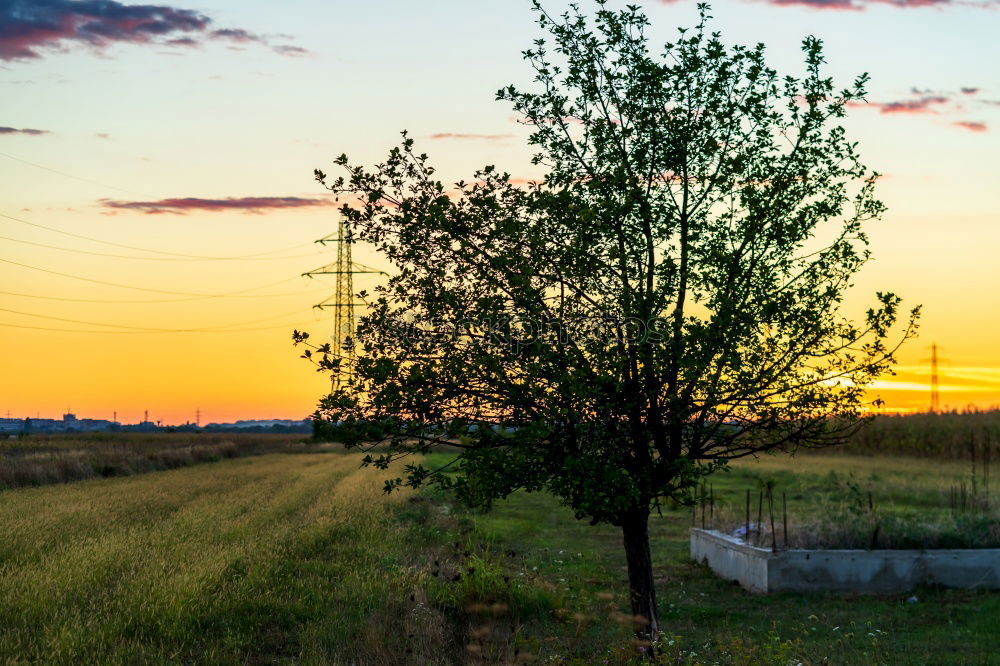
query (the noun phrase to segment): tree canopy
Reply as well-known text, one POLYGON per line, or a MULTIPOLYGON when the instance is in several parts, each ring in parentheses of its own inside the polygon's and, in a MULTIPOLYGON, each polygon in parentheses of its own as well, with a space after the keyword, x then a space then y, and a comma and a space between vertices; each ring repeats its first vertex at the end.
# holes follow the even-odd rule
POLYGON ((891 369, 895 347, 915 331, 917 310, 902 314, 898 296, 882 291, 857 323, 842 311, 852 278, 870 257, 864 226, 885 211, 873 192, 878 174, 866 168, 840 122, 849 103, 864 100, 866 75, 841 90, 823 72, 822 44, 812 36, 803 40, 804 75, 783 77, 765 63, 765 46, 728 46, 709 27, 709 9, 702 4, 698 24, 659 48, 647 38, 648 18, 635 6, 615 11, 598 2, 592 16, 575 7, 556 17, 535 3, 539 27, 547 35, 522 54, 536 73, 531 91, 506 86, 497 93, 532 130, 530 141, 545 179, 527 184, 487 165, 466 182, 445 184, 407 133, 384 161, 368 169, 339 156, 343 176, 316 178, 342 197, 353 240, 372 244, 395 269, 391 277, 363 297, 368 307, 356 326, 356 363, 340 363, 345 351, 318 344, 308 352, 323 370, 343 373, 348 380, 320 402, 317 416, 339 440, 370 450, 364 461, 385 470, 391 461, 446 443, 461 451, 445 469, 428 469, 414 458, 403 477, 387 479, 385 489, 436 482, 473 504, 486 505, 519 489, 552 492, 582 518, 623 527, 635 612, 651 619, 645 633, 655 633, 655 606, 645 529, 650 508, 660 501, 687 501, 700 478, 737 457, 837 442, 864 419, 866 386, 891 369))

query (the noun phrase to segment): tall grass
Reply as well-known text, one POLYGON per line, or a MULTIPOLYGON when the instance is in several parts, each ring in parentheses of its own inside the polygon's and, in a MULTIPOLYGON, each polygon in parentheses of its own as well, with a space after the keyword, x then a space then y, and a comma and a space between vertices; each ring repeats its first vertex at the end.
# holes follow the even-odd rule
POLYGON ((97 432, 77 434, 33 435, 0 441, 0 490, 75 481, 98 477, 126 476, 152 471, 177 468, 197 463, 271 452, 301 449, 305 448, 303 435, 175 433, 130 433, 97 432))
POLYGON ((977 464, 975 476, 968 461, 896 456, 858 456, 810 454, 792 457, 766 456, 757 461, 747 460, 734 463, 728 473, 712 475, 709 496, 715 500, 695 508, 692 525, 712 527, 743 537, 750 522, 751 542, 761 547, 883 549, 960 548, 1000 548, 1000 491, 985 476, 982 466, 977 464), (788 540, 784 540, 786 507, 788 540), (750 498, 749 516, 746 503, 748 490, 750 498), (960 487, 966 491, 960 496, 956 492, 960 487))
POLYGON ((9 491, 0 504, 0 654, 1 663, 406 663, 406 649, 429 664, 448 651, 447 623, 438 611, 409 602, 419 578, 411 563, 406 530, 391 518, 404 496, 382 497, 378 475, 359 470, 356 455, 265 456, 136 477, 9 491))
MULTIPOLYGON (((520 494, 498 503, 492 514, 469 513, 438 494, 381 494, 383 474, 358 469, 358 454, 304 454, 243 458, 146 475, 6 491, 0 497, 0 663, 222 663, 395 664, 636 663, 620 534, 612 525, 589 526, 545 493, 520 494)), ((824 663, 873 664, 954 663, 958 654, 971 663, 993 663, 1000 595, 958 590, 918 590, 919 604, 900 598, 843 599, 821 595, 751 596, 688 561, 688 511, 664 507, 651 524, 661 622, 666 633, 659 663, 819 664, 824 663)), ((962 462, 814 455, 743 462, 715 480, 714 492, 723 501, 743 500, 745 488, 762 476, 774 477, 800 507, 851 472, 862 483, 882 487, 877 503, 894 498, 917 510, 938 499, 966 468, 962 462)))
POLYGON ((865 427, 859 430, 845 446, 834 449, 850 453, 869 454, 897 454, 970 460, 973 453, 980 462, 986 454, 995 460, 1000 457, 1000 410, 935 412, 901 415, 878 415, 865 427))

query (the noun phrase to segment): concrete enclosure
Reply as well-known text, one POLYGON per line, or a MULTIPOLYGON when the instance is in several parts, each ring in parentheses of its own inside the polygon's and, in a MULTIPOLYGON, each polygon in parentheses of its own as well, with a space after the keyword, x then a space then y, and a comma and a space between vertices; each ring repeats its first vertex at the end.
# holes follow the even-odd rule
POLYGON ((920 584, 934 584, 958 588, 1000 589, 1000 549, 922 550, 792 550, 773 552, 768 549, 748 545, 741 540, 716 531, 691 528, 690 553, 693 560, 706 564, 721 578, 737 581, 746 589, 754 593, 829 591, 843 593, 872 594, 889 594, 905 592, 920 584))

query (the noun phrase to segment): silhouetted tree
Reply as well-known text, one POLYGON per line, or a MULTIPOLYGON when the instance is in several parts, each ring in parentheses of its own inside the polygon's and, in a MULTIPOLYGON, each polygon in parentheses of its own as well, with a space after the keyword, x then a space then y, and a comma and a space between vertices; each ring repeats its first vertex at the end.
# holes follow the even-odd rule
MULTIPOLYGON (((531 128, 536 164, 547 168, 544 181, 523 186, 488 165, 469 182, 444 185, 407 134, 384 162, 368 169, 337 158, 346 175, 332 180, 317 170, 318 181, 349 199, 342 209, 355 239, 373 244, 395 267, 395 274, 370 295, 356 332, 357 362, 341 367, 341 351, 320 344, 306 352, 322 369, 346 373, 346 383, 321 402, 317 413, 348 446, 381 447, 363 460, 379 468, 447 441, 462 452, 443 469, 428 469, 416 459, 385 490, 435 482, 473 504, 486 505, 519 489, 551 492, 583 519, 617 525, 623 533, 633 613, 647 618, 639 634, 651 638, 658 630, 652 563, 647 528, 651 508, 666 500, 688 502, 699 479, 737 457, 838 441, 863 418, 864 388, 894 363, 888 338, 901 300, 882 292, 858 325, 841 315, 841 302, 853 276, 869 257, 862 223, 879 217, 885 208, 872 194, 877 174, 866 170, 838 122, 847 104, 863 98, 866 75, 839 92, 821 73, 822 43, 811 37, 804 39, 805 75, 783 78, 765 64, 764 46, 727 48, 707 27, 708 7, 701 6, 701 22, 656 53, 645 33, 649 20, 635 7, 613 12, 600 3, 592 18, 575 8, 556 18, 535 4, 539 25, 550 36, 523 54, 536 73, 534 92, 508 87, 498 92, 531 128)), ((911 311, 900 338, 912 336, 918 312, 911 311)))

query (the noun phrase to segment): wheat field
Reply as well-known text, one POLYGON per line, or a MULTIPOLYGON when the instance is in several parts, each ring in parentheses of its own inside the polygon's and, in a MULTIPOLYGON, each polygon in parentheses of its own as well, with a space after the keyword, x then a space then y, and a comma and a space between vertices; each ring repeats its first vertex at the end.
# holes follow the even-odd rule
MULTIPOLYGON (((359 652, 359 639, 372 633, 371 613, 386 613, 386 599, 408 596, 410 582, 401 528, 387 514, 405 495, 382 496, 378 476, 358 468, 358 456, 339 454, 271 454, 131 477, 7 491, 0 499, 0 662, 92 663, 243 662, 299 661, 325 663, 359 652)), ((392 649, 382 636, 370 636, 372 659, 392 649)), ((434 631, 426 626, 422 631, 428 652, 434 649, 434 631)))

